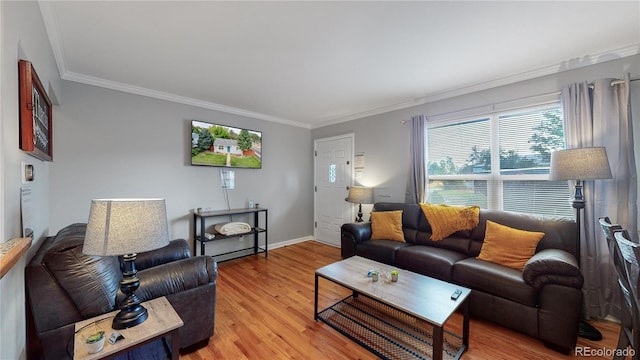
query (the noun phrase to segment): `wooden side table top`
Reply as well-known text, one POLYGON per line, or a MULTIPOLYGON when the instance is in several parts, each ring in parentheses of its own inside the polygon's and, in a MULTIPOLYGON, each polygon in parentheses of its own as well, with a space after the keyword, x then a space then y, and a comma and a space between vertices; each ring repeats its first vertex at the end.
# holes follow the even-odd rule
POLYGON ((153 339, 162 337, 184 325, 182 320, 165 297, 160 297, 141 304, 148 310, 148 317, 146 321, 134 327, 120 330, 116 330, 125 337, 114 344, 109 344, 108 339, 113 330, 111 326, 113 319, 119 310, 107 314, 103 314, 90 319, 84 320, 75 324, 74 353, 74 359, 79 359, 86 360, 103 358, 114 354, 123 350, 130 350, 142 345, 148 341, 153 339), (104 347, 100 352, 93 354, 87 354, 84 341, 84 335, 88 333, 95 333, 101 330, 105 330, 105 342, 104 347))
POLYGON ((0 243, 0 279, 15 265, 22 255, 24 255, 30 247, 32 242, 32 238, 14 238, 4 243, 0 243))

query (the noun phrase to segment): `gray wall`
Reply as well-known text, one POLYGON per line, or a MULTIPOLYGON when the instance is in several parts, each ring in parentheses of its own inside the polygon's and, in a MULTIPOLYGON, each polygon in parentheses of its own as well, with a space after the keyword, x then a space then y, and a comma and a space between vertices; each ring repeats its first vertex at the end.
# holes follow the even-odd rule
MULTIPOLYGON (((235 169, 235 189, 227 191, 231 208, 246 207, 249 197, 269 209, 269 240, 274 243, 312 237, 313 231, 313 219, 312 164, 309 160, 313 151, 309 129, 253 119, 71 82, 63 81, 62 92, 65 100, 57 110, 54 139, 56 160, 51 165, 51 234, 72 222, 87 222, 91 198, 161 197, 166 199, 171 238, 190 239, 192 229, 192 209, 199 207, 212 207, 225 210, 227 206, 220 182, 220 167, 190 166, 191 124, 192 119, 261 131, 263 136, 263 169, 235 169)), ((235 240, 226 244, 208 245, 207 253, 241 245, 235 240)))
MULTIPOLYGON (((192 208, 204 206, 225 207, 217 169, 188 166, 189 120, 196 119, 261 130, 264 137, 264 166, 262 170, 236 170, 236 189, 229 192, 231 207, 242 207, 249 196, 270 209, 270 240, 281 243, 309 237, 313 232, 313 168, 312 143, 314 139, 354 132, 356 152, 365 152, 366 159, 361 184, 377 187, 376 201, 403 201, 408 169, 409 127, 399 123, 417 114, 432 115, 534 95, 557 91, 566 83, 608 77, 620 77, 630 71, 636 78, 640 76, 640 55, 454 98, 312 130, 273 123, 82 85, 60 81, 37 3, 33 1, 12 2, 0 1, 0 31, 2 42, 0 57, 0 156, 0 231, 3 241, 20 235, 20 162, 34 164, 36 180, 30 185, 33 191, 35 240, 32 248, 0 282, 0 358, 25 359, 24 266, 43 237, 70 223, 86 221, 91 199, 97 197, 163 196, 167 199, 171 236, 189 238, 191 227, 189 213, 192 208), (62 105, 54 108, 54 163, 42 162, 18 150, 18 93, 17 62, 20 57, 33 62, 51 97, 59 99, 62 105)), ((632 92, 636 135, 640 135, 640 84, 635 81, 632 92)), ((578 61, 589 63, 589 58, 578 61)))
MULTIPOLYGON (((590 65, 580 68, 499 87, 382 114, 312 129, 311 136, 313 140, 352 132, 355 133, 355 153, 364 152, 366 160, 362 178, 359 182, 363 185, 376 187, 374 201, 395 201, 404 202, 409 169, 410 124, 401 125, 401 121, 408 121, 413 115, 425 114, 429 118, 439 117, 466 109, 476 109, 469 112, 486 111, 494 104, 505 107, 516 105, 524 98, 559 92, 564 85, 574 82, 595 80, 601 78, 623 78, 625 73, 630 72, 633 78, 640 78, 640 55, 619 59, 615 59, 594 65, 590 65)), ((639 80, 632 83, 631 97, 634 110, 634 121, 636 136, 635 147, 640 150, 640 105, 639 80)), ((589 58, 581 62, 589 63, 589 58)), ((640 156, 636 156, 637 160, 640 164, 640 156)), ((568 68, 573 64, 564 64, 568 68)))
MULTIPOLYGON (((0 101, 0 213, 1 219, 0 226, 1 242, 21 236, 20 207, 21 161, 34 165, 35 181, 29 185, 32 189, 34 210, 33 217, 34 238, 32 248, 36 247, 49 230, 49 207, 50 163, 42 161, 28 155, 19 149, 18 135, 19 124, 18 101, 18 59, 25 59, 32 62, 41 81, 51 97, 59 93, 60 81, 53 55, 41 17, 40 11, 36 2, 14 2, 0 1, 0 30, 2 46, 0 61, 1 92, 0 101)), ((26 357, 25 343, 26 339, 24 296, 24 266, 34 250, 30 250, 0 281, 0 359, 20 359, 26 357)), ((56 110, 54 106, 54 121, 56 110)))

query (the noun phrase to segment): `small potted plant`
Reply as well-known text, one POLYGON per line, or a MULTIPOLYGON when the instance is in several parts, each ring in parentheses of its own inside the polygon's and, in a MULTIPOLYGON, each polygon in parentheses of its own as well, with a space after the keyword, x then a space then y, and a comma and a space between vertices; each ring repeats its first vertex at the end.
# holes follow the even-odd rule
POLYGON ((393 282, 397 282, 399 273, 399 270, 395 269, 390 272, 391 276, 391 281, 393 282))
POLYGON ((85 339, 86 349, 89 354, 93 354, 101 351, 104 345, 105 339, 105 331, 100 330, 97 333, 91 334, 85 339))

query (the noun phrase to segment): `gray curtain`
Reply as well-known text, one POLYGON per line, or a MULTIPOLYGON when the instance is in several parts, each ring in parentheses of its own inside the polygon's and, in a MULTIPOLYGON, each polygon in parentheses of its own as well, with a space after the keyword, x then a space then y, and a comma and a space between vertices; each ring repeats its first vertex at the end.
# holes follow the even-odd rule
POLYGON ((565 136, 567 148, 577 148, 599 146, 605 146, 613 176, 611 180, 585 181, 583 191, 585 199, 584 219, 581 230, 581 269, 585 278, 585 283, 583 289, 585 297, 585 317, 603 318, 609 314, 620 318, 619 297, 616 277, 607 243, 598 223, 598 217, 608 216, 614 223, 620 224, 632 234, 637 234, 637 180, 635 164, 629 92, 629 74, 624 83, 611 86, 613 79, 598 79, 591 88, 586 82, 569 85, 562 90, 562 99, 565 123, 565 136))
POLYGON ((410 143, 411 159, 410 171, 407 184, 407 188, 405 198, 405 203, 419 203, 424 202, 426 180, 425 157, 425 123, 426 119, 425 115, 413 116, 410 123, 411 129, 410 143))

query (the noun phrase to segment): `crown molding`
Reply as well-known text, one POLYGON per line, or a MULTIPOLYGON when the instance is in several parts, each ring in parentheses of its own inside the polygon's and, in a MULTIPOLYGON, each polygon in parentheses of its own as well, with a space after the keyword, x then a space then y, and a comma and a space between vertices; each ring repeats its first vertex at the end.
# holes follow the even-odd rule
POLYGON ((640 44, 635 44, 622 48, 563 61, 561 63, 519 73, 489 81, 432 93, 419 97, 407 100, 341 116, 330 118, 315 124, 309 124, 206 101, 111 81, 68 71, 65 62, 65 58, 55 12, 51 1, 38 0, 38 2, 60 76, 62 79, 134 94, 207 109, 213 110, 309 129, 313 129, 408 108, 445 99, 532 79, 605 62, 612 60, 640 54, 640 44))
POLYGON ((53 6, 51 1, 46 1, 38 0, 38 3, 45 27, 46 31, 56 63, 60 77, 63 78, 63 76, 66 72, 65 58, 61 44, 61 36, 57 24, 57 20, 53 6))
POLYGON ((66 66, 62 43, 57 20, 53 6, 51 1, 38 0, 38 2, 49 40, 51 46, 61 79, 85 84, 139 95, 168 101, 242 116, 310 129, 309 124, 233 107, 164 92, 117 82, 72 72, 68 71, 66 66))
POLYGON ((572 59, 556 64, 537 69, 524 72, 485 82, 447 90, 432 93, 422 97, 410 99, 401 102, 378 107, 368 110, 347 115, 326 120, 311 127, 313 129, 376 115, 420 105, 493 88, 533 79, 566 71, 593 65, 640 54, 640 44, 635 44, 623 48, 572 59))
POLYGON ((268 121, 304 128, 310 128, 309 124, 299 122, 251 111, 187 97, 136 86, 71 72, 66 72, 61 79, 75 82, 104 88, 148 97, 202 108, 212 110, 268 121))

